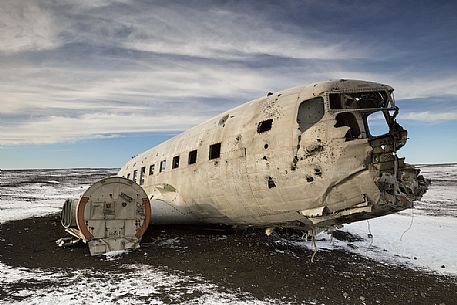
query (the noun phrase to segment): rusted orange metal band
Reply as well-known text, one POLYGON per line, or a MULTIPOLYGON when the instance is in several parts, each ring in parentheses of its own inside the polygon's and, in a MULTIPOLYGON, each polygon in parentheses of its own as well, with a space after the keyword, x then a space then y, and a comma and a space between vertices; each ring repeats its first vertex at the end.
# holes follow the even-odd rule
POLYGON ((145 232, 150 222, 151 216, 151 211, 150 202, 148 198, 146 197, 147 198, 142 198, 143 206, 144 204, 145 213, 145 217, 144 222, 140 228, 137 231, 135 235, 138 238, 140 238, 145 232))
POLYGON ((88 242, 90 240, 94 237, 93 236, 89 231, 86 224, 85 225, 84 215, 85 207, 88 201, 89 201, 89 197, 82 197, 80 200, 78 207, 77 214, 77 224, 79 228, 79 229, 88 242))

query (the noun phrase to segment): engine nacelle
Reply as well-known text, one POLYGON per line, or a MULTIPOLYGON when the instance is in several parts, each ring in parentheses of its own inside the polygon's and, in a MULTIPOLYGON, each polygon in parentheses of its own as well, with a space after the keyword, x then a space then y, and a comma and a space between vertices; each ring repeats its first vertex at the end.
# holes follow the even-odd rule
POLYGON ((150 202, 144 190, 136 183, 128 179, 121 177, 110 177, 99 181, 90 186, 80 199, 67 199, 64 204, 61 216, 61 222, 67 232, 82 240, 88 244, 91 255, 97 255, 112 251, 116 251, 137 248, 139 247, 139 243, 150 222, 151 213, 150 202))

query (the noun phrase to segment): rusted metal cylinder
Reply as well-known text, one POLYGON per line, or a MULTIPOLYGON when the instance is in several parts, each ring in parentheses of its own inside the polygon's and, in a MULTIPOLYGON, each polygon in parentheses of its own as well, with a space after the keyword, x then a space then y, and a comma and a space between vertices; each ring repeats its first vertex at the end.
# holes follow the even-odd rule
POLYGON ((67 199, 64 204, 61 216, 61 222, 66 231, 88 243, 90 251, 92 255, 100 254, 111 251, 116 251, 139 247, 139 243, 150 222, 151 214, 150 202, 144 190, 136 183, 128 179, 121 177, 110 177, 99 181, 95 183, 84 193, 80 199, 67 199))

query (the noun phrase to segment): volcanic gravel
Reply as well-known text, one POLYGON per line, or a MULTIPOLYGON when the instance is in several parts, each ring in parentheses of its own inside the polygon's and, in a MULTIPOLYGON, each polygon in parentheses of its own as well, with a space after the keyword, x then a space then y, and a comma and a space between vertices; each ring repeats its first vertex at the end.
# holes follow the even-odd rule
MULTIPOLYGON (((126 264, 138 264, 169 268, 193 276, 199 276, 228 290, 246 292, 261 300, 276 300, 280 303, 335 304, 457 304, 457 277, 436 274, 422 270, 412 269, 407 266, 382 263, 341 250, 319 250, 311 263, 312 251, 286 242, 300 238, 296 234, 286 231, 280 231, 268 237, 260 230, 233 230, 218 226, 211 227, 185 226, 150 226, 143 239, 140 249, 126 253, 114 261, 103 257, 91 257, 87 246, 81 243, 69 248, 59 248, 55 242, 59 238, 67 236, 60 224, 59 216, 55 215, 9 222, 0 225, 0 261, 10 266, 34 268, 56 272, 63 270, 84 269, 90 268, 112 272, 122 272, 122 266, 126 264)), ((33 288, 33 283, 20 282, 18 289, 33 288)), ((8 299, 7 292, 0 287, 0 302, 8 299)), ((353 237, 340 233, 334 237, 350 241, 353 237)), ((174 301, 163 298, 166 304, 174 301)))

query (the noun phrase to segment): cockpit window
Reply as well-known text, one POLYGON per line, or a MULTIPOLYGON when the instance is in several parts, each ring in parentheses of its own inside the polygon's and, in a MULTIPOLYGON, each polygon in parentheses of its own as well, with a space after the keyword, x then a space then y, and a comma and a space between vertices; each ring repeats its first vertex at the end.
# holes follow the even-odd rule
POLYGON ((297 116, 297 121, 299 128, 302 133, 322 119, 324 112, 324 103, 322 97, 317 97, 312 99, 303 101, 300 105, 297 116))
POLYGON ((375 91, 373 92, 368 92, 346 93, 333 93, 329 94, 330 108, 333 109, 360 109, 379 108, 383 108, 387 107, 389 101, 388 99, 388 95, 386 91, 375 91))
POLYGON ((369 135, 372 137, 376 137, 384 135, 388 133, 389 133, 389 127, 384 115, 382 111, 377 111, 379 112, 374 112, 367 115, 366 120, 369 135))

